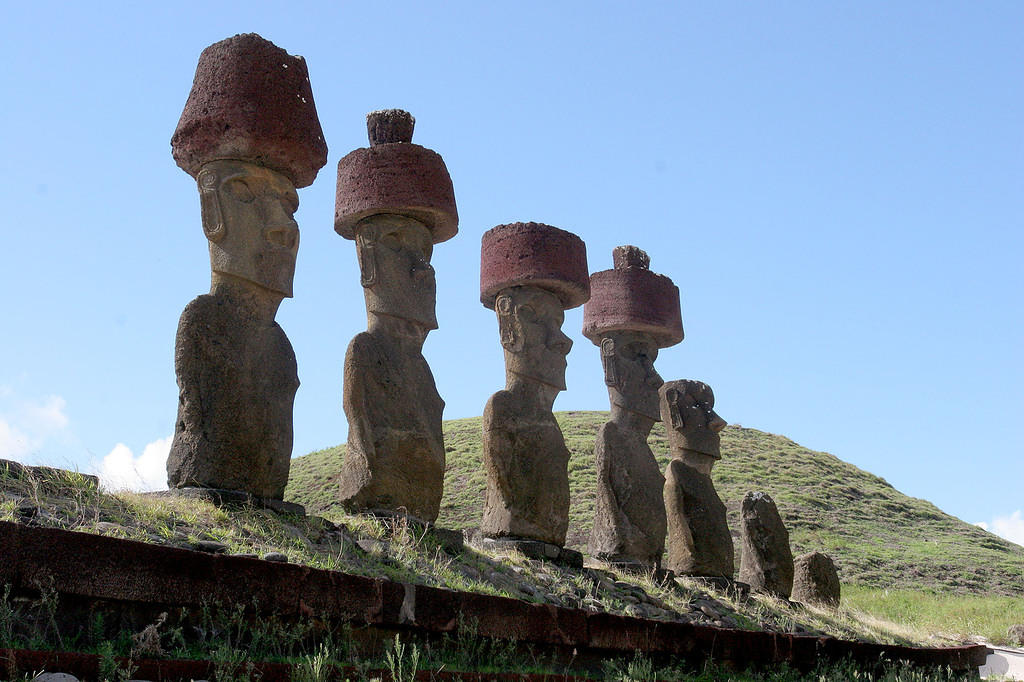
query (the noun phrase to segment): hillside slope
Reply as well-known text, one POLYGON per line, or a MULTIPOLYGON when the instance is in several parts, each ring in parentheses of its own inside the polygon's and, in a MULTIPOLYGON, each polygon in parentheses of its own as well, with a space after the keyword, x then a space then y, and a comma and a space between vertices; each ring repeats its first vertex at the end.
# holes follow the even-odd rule
MULTIPOLYGON (((729 426, 722 434, 722 458, 712 474, 720 495, 727 505, 738 552, 738 508, 745 491, 762 490, 773 496, 790 531, 794 555, 817 549, 832 555, 844 582, 881 587, 927 588, 964 593, 1024 596, 1024 549, 943 512, 929 502, 904 495, 882 479, 826 453, 811 451, 784 437, 747 428, 729 426)), ((481 418, 446 421, 444 427, 448 460, 439 526, 457 529, 476 528, 482 513, 485 479, 481 461, 481 418)), ((568 412, 556 414, 571 454, 569 469, 572 494, 568 546, 584 550, 592 522, 595 480, 592 451, 595 432, 608 417, 607 412, 568 412)), ((341 512, 336 507, 337 476, 345 446, 339 446, 293 459, 286 498, 306 505, 309 510, 331 518, 341 512)), ((669 452, 663 428, 659 423, 648 440, 663 469, 669 452)))

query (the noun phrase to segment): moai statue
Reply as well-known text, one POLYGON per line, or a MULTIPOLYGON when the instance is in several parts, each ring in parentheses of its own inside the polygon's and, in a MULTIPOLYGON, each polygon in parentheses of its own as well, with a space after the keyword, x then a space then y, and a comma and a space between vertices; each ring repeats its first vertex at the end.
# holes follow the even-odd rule
POLYGON ((203 230, 208 239, 212 274, 211 292, 188 303, 181 316, 175 344, 175 370, 180 391, 177 423, 167 462, 169 487, 239 491, 258 498, 281 500, 287 480, 293 439, 292 411, 298 383, 295 355, 275 316, 283 297, 291 297, 299 234, 293 215, 298 205, 296 189, 310 185, 328 157, 303 57, 293 56, 255 34, 243 34, 211 45, 202 52, 189 98, 171 141, 175 162, 198 181, 203 230))
POLYGON ((749 586, 751 590, 788 600, 792 593, 794 581, 794 562, 789 542, 789 535, 774 500, 766 492, 748 492, 742 500, 740 512, 742 548, 739 575, 739 580, 749 586))
POLYGON ((613 250, 614 269, 597 272, 590 276, 591 297, 584 307, 583 334, 599 347, 611 406, 611 419, 598 430, 594 451, 597 474, 597 493, 594 522, 588 544, 590 555, 609 562, 659 567, 665 546, 666 516, 663 498, 664 477, 646 441, 654 423, 661 420, 658 390, 663 382, 653 365, 660 349, 679 343, 683 338, 678 288, 667 277, 650 272, 648 254, 633 246, 620 246, 613 250))
POLYGON ((714 462, 720 458, 720 433, 727 423, 714 411, 714 396, 711 388, 703 382, 690 380, 667 381, 660 389, 662 421, 666 422, 671 456, 665 475, 664 496, 668 528, 666 568, 683 575, 731 579, 734 572, 734 548, 727 522, 725 506, 717 494, 710 476, 714 462))
POLYGON ((420 522, 433 523, 439 514, 445 467, 442 421, 444 403, 437 391, 431 371, 421 351, 428 332, 438 327, 435 314, 435 274, 430 262, 434 244, 450 239, 457 233, 458 219, 452 182, 441 156, 412 142, 414 118, 400 109, 372 112, 366 117, 371 147, 354 150, 338 163, 335 228, 341 236, 355 241, 369 328, 352 339, 345 357, 343 404, 349 427, 347 447, 340 478, 340 499, 345 508, 354 512, 409 516, 420 522))
POLYGON ((565 542, 569 509, 568 453, 561 430, 551 412, 556 395, 565 388, 566 357, 573 343, 561 330, 565 310, 582 305, 591 295, 584 242, 572 233, 539 223, 517 223, 498 226, 483 234, 481 258, 481 302, 497 314, 506 367, 506 388, 490 397, 483 415, 483 457, 488 479, 482 528, 483 536, 521 542, 518 547, 528 554, 537 549, 529 541, 539 542, 544 557, 571 562, 582 561, 581 555, 559 553, 565 542))

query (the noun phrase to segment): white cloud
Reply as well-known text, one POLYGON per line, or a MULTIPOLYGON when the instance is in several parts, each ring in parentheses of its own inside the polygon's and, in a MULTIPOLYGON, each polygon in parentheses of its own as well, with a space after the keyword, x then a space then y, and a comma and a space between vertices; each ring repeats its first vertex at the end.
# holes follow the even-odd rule
POLYGON ((66 438, 69 420, 65 412, 66 402, 62 396, 50 395, 40 400, 24 399, 20 397, 9 386, 0 386, 0 458, 11 459, 28 463, 27 458, 37 456, 49 442, 66 438))
POLYGON ((993 518, 991 522, 979 522, 974 524, 982 528, 1016 544, 1024 546, 1024 511, 1017 510, 1007 516, 998 516, 993 518))
POLYGON ((43 432, 58 431, 67 428, 69 421, 64 411, 67 402, 60 396, 52 395, 47 397, 43 403, 39 404, 26 403, 22 408, 26 424, 34 430, 43 432))
POLYGON ((147 444, 140 455, 136 458, 129 447, 119 442, 103 459, 97 472, 104 487, 110 490, 122 490, 149 491, 166 489, 166 460, 173 437, 169 436, 147 444))
POLYGON ((38 444, 27 435, 3 419, 0 419, 0 459, 8 459, 21 462, 37 448, 38 444))

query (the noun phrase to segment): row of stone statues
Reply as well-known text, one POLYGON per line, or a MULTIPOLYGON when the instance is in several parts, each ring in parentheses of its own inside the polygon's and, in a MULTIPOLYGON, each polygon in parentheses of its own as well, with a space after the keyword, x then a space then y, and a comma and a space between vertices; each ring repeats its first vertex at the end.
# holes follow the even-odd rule
MULTIPOLYGON (((490 539, 573 560, 564 548, 569 514, 568 451, 551 407, 565 385, 566 357, 573 342, 561 330, 565 310, 584 305, 584 335, 599 347, 612 415, 598 432, 595 447, 599 491, 589 550, 596 558, 628 564, 659 565, 668 538, 668 568, 690 575, 733 576, 733 547, 722 503, 710 479, 724 422, 714 411, 714 397, 708 385, 690 380, 663 382, 653 365, 659 351, 684 339, 678 290, 669 278, 651 272, 647 255, 632 245, 615 248, 612 269, 589 274, 585 243, 572 233, 539 223, 516 223, 495 227, 482 236, 480 301, 496 313, 506 369, 506 386, 488 400, 483 416, 483 462, 488 476, 481 532, 490 539), (646 441, 655 421, 667 423, 672 460, 663 476, 646 441)), ((173 158, 198 182, 203 229, 210 243, 212 290, 191 302, 182 313, 175 346, 175 368, 180 391, 177 423, 167 466, 169 487, 241 491, 258 499, 281 500, 287 480, 292 441, 292 405, 298 382, 294 352, 274 316, 283 298, 290 297, 300 232, 293 217, 298 205, 296 189, 310 185, 328 157, 304 62, 256 35, 246 33, 212 45, 201 54, 193 86, 172 141, 173 158)), ((350 152, 338 164, 335 231, 355 243, 368 320, 367 330, 353 337, 345 356, 343 405, 349 426, 348 445, 340 476, 340 500, 352 512, 407 515, 430 525, 439 515, 445 468, 441 399, 421 350, 428 332, 437 328, 432 247, 457 235, 458 217, 451 179, 440 155, 412 142, 414 119, 405 111, 385 110, 367 116, 370 146, 350 152)))

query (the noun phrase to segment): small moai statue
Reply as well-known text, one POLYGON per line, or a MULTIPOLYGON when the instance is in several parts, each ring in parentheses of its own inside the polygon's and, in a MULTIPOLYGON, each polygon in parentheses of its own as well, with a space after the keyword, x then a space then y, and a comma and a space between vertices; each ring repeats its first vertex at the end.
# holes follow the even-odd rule
POLYGON ((668 530, 666 567, 682 575, 731 579, 734 573, 734 546, 727 522, 726 509, 715 489, 710 475, 714 462, 720 458, 720 433, 727 423, 714 411, 714 397, 711 387, 702 382, 691 380, 678 380, 664 383, 660 390, 662 420, 666 423, 671 457, 665 473, 664 496, 668 530))
POLYGON ((434 523, 440 510, 446 461, 442 430, 443 403, 421 349, 429 332, 438 327, 435 312, 435 274, 430 262, 434 245, 452 238, 458 232, 458 218, 452 182, 440 154, 411 142, 415 120, 408 112, 396 109, 371 112, 366 116, 370 145, 347 154, 338 164, 335 229, 342 237, 355 241, 367 315, 367 330, 355 336, 348 346, 344 366, 343 405, 349 427, 346 452, 340 477, 340 498, 343 506, 351 512, 406 516, 423 523, 434 523))
POLYGON ((293 399, 299 383, 293 347, 274 317, 283 298, 291 297, 300 230, 293 217, 298 205, 296 189, 311 185, 328 155, 303 58, 291 55, 256 34, 242 34, 211 45, 200 55, 193 86, 171 143, 175 162, 198 181, 203 230, 209 242, 212 276, 211 292, 188 303, 180 318, 175 345, 175 367, 179 391, 177 423, 167 462, 168 487, 230 490, 269 500, 281 500, 287 482, 293 437, 293 399))
POLYGON ((543 557, 571 563, 582 562, 582 556, 574 552, 571 556, 558 552, 565 544, 569 508, 568 451, 560 428, 551 411, 556 395, 565 388, 566 357, 573 342, 561 331, 565 310, 582 305, 591 296, 585 245, 578 236, 551 226, 532 222, 499 225, 483 234, 481 257, 481 302, 496 312, 506 368, 506 387, 489 398, 483 417, 483 458, 487 476, 485 506, 481 529, 484 537, 521 542, 519 548, 528 554, 536 549, 530 542, 540 543, 543 557))
POLYGON ((591 297, 584 307, 583 334, 599 347, 611 408, 611 419, 598 430, 594 452, 597 475, 597 492, 594 521, 587 548, 594 558, 618 564, 659 567, 665 546, 666 514, 663 498, 664 476, 646 441, 655 422, 661 421, 658 390, 664 382, 653 366, 660 349, 677 344, 683 339, 679 292, 670 278, 650 272, 648 254, 634 246, 617 246, 613 251, 614 269, 597 272, 590 276, 591 297))
POLYGON ((789 541, 789 535, 774 500, 766 492, 747 492, 741 503, 741 534, 742 544, 739 580, 749 585, 751 590, 788 600, 792 592, 794 581, 794 563, 789 541))

